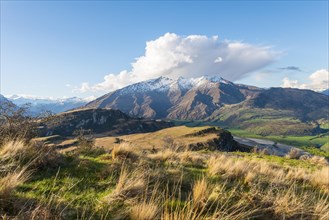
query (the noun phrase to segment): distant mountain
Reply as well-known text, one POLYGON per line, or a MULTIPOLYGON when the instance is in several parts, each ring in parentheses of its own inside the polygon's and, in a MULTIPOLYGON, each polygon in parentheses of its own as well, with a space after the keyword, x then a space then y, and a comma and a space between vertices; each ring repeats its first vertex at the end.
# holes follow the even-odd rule
POLYGON ((30 96, 23 96, 15 95, 8 97, 8 99, 15 104, 20 107, 29 103, 30 107, 29 111, 35 114, 38 114, 45 111, 50 111, 54 113, 58 113, 66 111, 72 109, 80 107, 92 100, 93 99, 89 98, 84 99, 75 97, 67 98, 60 98, 56 99, 52 98, 42 98, 30 96))
POLYGON ((163 77, 134 84, 107 94, 87 104, 85 108, 105 108, 118 109, 129 115, 148 118, 162 118, 186 120, 198 120, 218 122, 231 127, 240 127, 253 129, 255 133, 275 133, 286 134, 295 132, 296 129, 298 134, 308 134, 321 132, 317 125, 317 121, 321 119, 327 120, 329 101, 327 96, 310 90, 305 90, 285 88, 275 88, 265 89, 247 85, 235 84, 220 77, 216 77, 202 76, 204 77, 188 79, 180 78, 176 80, 163 77))
POLYGON ((13 103, 5 97, 4 96, 0 94, 0 105, 9 104, 15 106, 15 104, 13 103))
POLYGON ((4 103, 10 102, 7 98, 0 94, 0 102, 1 104, 4 103))
POLYGON ((76 130, 82 129, 86 130, 90 130, 94 133, 102 133, 106 132, 107 135, 129 134, 134 133, 140 133, 151 132, 166 128, 173 126, 172 123, 160 120, 155 120, 136 118, 131 117, 118 110, 106 109, 80 109, 61 113, 56 115, 52 118, 40 123, 41 130, 40 131, 41 136, 57 135, 66 136, 72 136, 76 130))
POLYGON ((326 95, 329 96, 329 89, 327 89, 321 92, 321 93, 326 95))

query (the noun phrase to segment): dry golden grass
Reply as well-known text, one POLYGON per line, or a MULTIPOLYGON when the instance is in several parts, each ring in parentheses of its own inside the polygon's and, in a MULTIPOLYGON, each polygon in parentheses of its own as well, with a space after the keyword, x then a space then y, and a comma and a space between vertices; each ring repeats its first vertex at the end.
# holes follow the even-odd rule
POLYGON ((12 193, 17 187, 18 186, 25 182, 29 177, 31 173, 28 170, 27 172, 27 167, 22 168, 22 169, 7 173, 4 177, 0 177, 0 200, 5 201, 11 197, 12 193))
POLYGON ((17 167, 27 165, 31 167, 39 169, 40 168, 50 167, 57 166, 61 161, 61 155, 53 148, 46 145, 40 142, 36 142, 26 143, 20 139, 15 141, 10 141, 4 144, 0 148, 0 153, 1 163, 10 164, 17 167))
MULTIPOLYGON (((160 151, 163 147, 168 145, 167 141, 167 137, 169 137, 177 143, 182 146, 188 146, 189 144, 204 143, 217 137, 216 134, 211 133, 203 136, 198 136, 194 137, 189 135, 200 131, 209 128, 209 126, 199 127, 195 127, 195 128, 183 126, 173 127, 149 133, 133 134, 120 136, 120 139, 127 143, 129 143, 134 146, 137 146, 141 148, 146 150, 150 150, 154 148, 160 151)), ((95 141, 95 145, 104 147, 106 149, 113 149, 117 145, 115 137, 111 137, 105 136, 107 137, 96 137, 95 141)))
POLYGON ((20 140, 16 141, 10 141, 4 144, 0 149, 0 157, 2 160, 6 160, 14 158, 18 158, 24 156, 25 153, 26 155, 26 151, 28 147, 26 143, 24 141, 20 140))
POLYGON ((328 196, 327 198, 319 200, 315 205, 314 208, 314 214, 315 218, 319 219, 320 220, 325 220, 329 219, 329 209, 328 196))
POLYGON ((274 212, 275 212, 277 216, 281 216, 283 219, 288 218, 295 218, 303 215, 303 213, 308 213, 311 211, 312 207, 310 203, 309 202, 309 196, 306 194, 297 195, 296 189, 294 185, 287 190, 285 191, 280 191, 273 199, 274 212))
POLYGON ((178 156, 177 152, 176 152, 171 149, 165 149, 161 150, 153 154, 148 154, 148 158, 149 158, 153 160, 160 161, 164 162, 168 160, 175 160, 179 157, 178 156))
POLYGON ((311 176, 310 179, 311 183, 314 185, 318 186, 323 187, 329 191, 329 166, 325 166, 327 167, 324 167, 319 170, 314 171, 311 176))
POLYGON ((143 201, 142 203, 136 204, 131 207, 130 210, 129 216, 131 220, 153 220, 158 219, 159 209, 158 205, 157 204, 153 202, 149 202, 143 201))
MULTIPOLYGON (((120 219, 145 220, 157 219, 174 220, 225 219, 223 220, 248 219, 315 219, 326 220, 329 216, 329 168, 320 158, 308 159, 304 161, 282 159, 296 164, 279 164, 274 157, 231 153, 189 151, 174 144, 159 146, 154 149, 140 145, 125 142, 121 144, 115 144, 110 155, 106 153, 99 155, 77 154, 75 160, 88 162, 71 169, 74 171, 83 171, 84 166, 90 166, 85 174, 101 187, 90 190, 85 188, 90 182, 80 188, 72 191, 84 190, 85 200, 92 211, 104 210, 111 215, 102 218, 111 219, 121 215, 120 219), (93 204, 90 199, 91 195, 96 198, 93 204), (96 175, 89 175, 91 169, 96 175), (89 190, 97 193, 86 194, 89 190)), ((81 199, 71 192, 67 194, 54 193, 46 199, 47 203, 33 206, 34 209, 20 215, 31 216, 36 219, 45 219, 64 215, 56 213, 61 207, 55 207, 65 201, 67 206, 71 206, 66 197, 81 199)), ((19 158, 15 161, 25 161, 26 155, 32 155, 39 151, 39 147, 31 146, 24 147, 23 144, 11 142, 12 149, 8 146, 0 149, 0 155, 6 158, 19 158), (33 154, 26 154, 26 149, 32 149, 33 154)), ((27 171, 20 174, 21 169, 11 175, 3 175, 0 179, 0 193, 10 198, 16 187, 26 180, 27 171), (1 186, 7 187, 5 191, 1 186)), ((82 214, 80 209, 77 218, 97 218, 92 214, 82 214)), ((165 133, 158 134, 162 141, 165 133)), ((11 163, 12 159, 6 159, 7 165, 11 163)), ((62 177, 61 181, 68 181, 66 176, 62 177)), ((146 134, 140 134, 138 138, 146 137, 146 134)), ((42 153, 43 157, 50 154, 42 153)), ((178 136, 184 134, 181 130, 178 136)))
POLYGON ((256 168, 258 165, 251 161, 247 161, 243 159, 238 159, 224 155, 219 155, 221 156, 213 156, 208 160, 208 164, 209 174, 213 176, 219 174, 223 174, 229 177, 240 178, 244 177, 246 174, 256 168))
POLYGON ((191 165, 199 167, 201 167, 205 165, 206 156, 199 153, 200 152, 195 152, 186 150, 186 151, 183 152, 179 154, 180 162, 181 164, 186 165, 191 165))
POLYGON ((298 150, 294 148, 292 148, 288 153, 286 156, 287 158, 292 159, 299 159, 300 155, 301 157, 301 152, 298 150))
POLYGON ((315 164, 324 165, 329 165, 329 164, 325 157, 317 156, 312 156, 307 160, 310 162, 315 164))
POLYGON ((133 172, 129 172, 123 167, 120 174, 118 181, 114 190, 105 198, 105 202, 111 204, 118 201, 128 200, 135 197, 143 195, 143 193, 147 187, 146 181, 145 180, 143 176, 137 175, 137 174, 133 172))
POLYGON ((138 151, 131 145, 127 143, 123 143, 119 145, 116 145, 112 150, 112 158, 113 160, 118 159, 136 159, 138 157, 137 153, 138 151))
POLYGON ((193 199, 194 203, 201 207, 205 205, 208 200, 209 194, 209 186, 207 181, 204 177, 201 179, 196 181, 193 187, 192 191, 193 195, 193 199))
POLYGON ((207 162, 208 166, 208 172, 210 176, 223 175, 224 177, 235 178, 239 178, 243 179, 247 183, 252 183, 256 182, 260 180, 270 182, 276 184, 284 184, 288 185, 292 182, 296 181, 304 183, 308 183, 321 188, 327 190, 329 189, 329 166, 323 166, 314 171, 308 169, 293 167, 288 167, 284 168, 265 161, 256 161, 252 159, 238 158, 231 156, 222 155, 218 156, 211 156, 207 162))

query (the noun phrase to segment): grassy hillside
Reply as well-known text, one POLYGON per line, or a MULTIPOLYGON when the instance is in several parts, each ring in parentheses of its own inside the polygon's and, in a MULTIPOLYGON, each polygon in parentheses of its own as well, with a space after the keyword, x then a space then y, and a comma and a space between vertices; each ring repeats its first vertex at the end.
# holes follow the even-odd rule
POLYGON ((233 128, 238 128, 249 131, 249 132, 265 136, 270 135, 287 135, 298 136, 311 135, 321 130, 317 129, 317 124, 313 122, 307 122, 300 120, 301 116, 295 112, 290 110, 278 110, 267 108, 252 108, 239 104, 237 105, 227 106, 213 113, 213 116, 208 119, 209 120, 214 121, 226 126, 233 128))
MULTIPOLYGON (((233 135, 241 137, 254 138, 265 139, 301 148, 306 151, 312 154, 322 156, 329 158, 329 137, 328 133, 317 135, 306 135, 302 136, 286 135, 264 135, 255 133, 248 130, 248 129, 231 128, 227 130, 229 130, 233 135)), ((219 126, 223 124, 221 122, 207 121, 201 121, 193 120, 195 121, 187 120, 174 120, 174 125, 184 125, 189 127, 200 126, 204 126, 208 125, 219 126)), ((270 120, 268 123, 269 124, 273 123, 270 120)))
POLYGON ((33 142, 25 143, 21 141, 7 142, 0 147, 1 168, 0 185, 0 216, 6 219, 18 218, 51 219, 123 219, 142 220, 165 219, 312 219, 329 219, 329 167, 327 161, 319 157, 309 157, 298 160, 255 153, 223 152, 208 149, 192 150, 186 147, 186 143, 206 141, 209 134, 204 132, 205 128, 187 128, 181 127, 162 130, 152 133, 121 136, 114 138, 98 136, 95 141, 85 137, 71 143, 76 146, 68 151, 58 151, 55 137, 50 138, 48 145, 33 142))

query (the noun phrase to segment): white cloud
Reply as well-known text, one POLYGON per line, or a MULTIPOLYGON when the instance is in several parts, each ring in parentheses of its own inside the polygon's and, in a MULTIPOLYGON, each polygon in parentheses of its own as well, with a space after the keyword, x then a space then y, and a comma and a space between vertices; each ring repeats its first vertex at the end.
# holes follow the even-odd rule
POLYGON ((217 57, 214 62, 215 63, 219 63, 223 61, 224 60, 220 57, 217 57))
POLYGON ((173 78, 181 76, 188 78, 193 77, 198 77, 202 75, 218 75, 229 80, 234 81, 243 78, 249 73, 265 66, 271 63, 278 57, 279 53, 274 51, 269 47, 262 46, 233 41, 220 41, 218 36, 209 37, 201 35, 180 36, 173 33, 167 33, 155 40, 146 42, 145 53, 143 56, 136 58, 136 61, 132 63, 132 69, 129 71, 125 70, 116 75, 112 73, 104 77, 104 81, 95 85, 91 85, 83 83, 79 89, 80 92, 93 91, 111 91, 133 83, 162 76, 167 76, 173 78))
POLYGON ((322 69, 313 73, 308 77, 310 81, 309 83, 300 84, 297 80, 290 80, 289 78, 285 77, 282 82, 283 82, 282 87, 298 88, 303 89, 309 89, 317 91, 322 91, 329 88, 329 74, 328 70, 324 69, 322 69))

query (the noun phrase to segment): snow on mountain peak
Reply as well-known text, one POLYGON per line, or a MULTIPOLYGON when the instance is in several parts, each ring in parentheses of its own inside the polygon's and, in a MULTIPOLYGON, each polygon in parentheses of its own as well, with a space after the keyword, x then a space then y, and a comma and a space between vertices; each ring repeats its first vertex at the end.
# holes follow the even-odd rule
POLYGON ((178 79, 174 79, 163 76, 162 76, 155 79, 152 79, 133 84, 123 88, 117 91, 121 94, 142 93, 142 92, 153 91, 165 91, 172 90, 180 88, 181 89, 190 89, 193 87, 206 86, 210 84, 211 83, 219 83, 230 84, 232 83, 228 81, 219 76, 204 76, 197 78, 189 78, 179 77, 178 79))
POLYGON ((15 105, 19 106, 23 106, 29 103, 29 107, 30 111, 36 114, 45 111, 51 111, 55 113, 63 112, 64 111, 82 106, 91 101, 95 99, 93 96, 84 98, 74 97, 52 98, 54 97, 40 97, 28 95, 10 95, 12 96, 7 96, 9 100, 13 102, 15 105))

